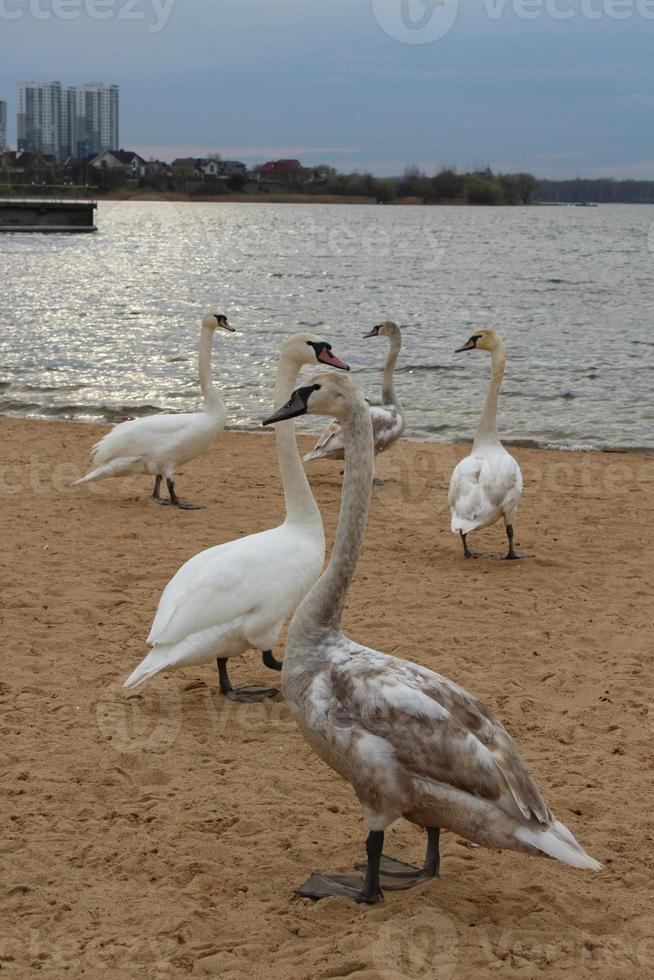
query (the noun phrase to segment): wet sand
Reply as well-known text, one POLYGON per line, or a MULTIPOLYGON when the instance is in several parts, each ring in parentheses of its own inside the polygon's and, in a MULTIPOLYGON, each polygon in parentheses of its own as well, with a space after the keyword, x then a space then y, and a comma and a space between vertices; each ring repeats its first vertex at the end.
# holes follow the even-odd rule
MULTIPOLYGON (((188 513, 151 504, 149 479, 138 477, 71 489, 67 484, 86 469, 90 444, 105 430, 99 425, 0 420, 0 497, 3 515, 1 622, 4 641, 0 685, 2 820, 0 843, 0 975, 66 977, 354 978, 400 980, 551 976, 621 978, 651 977, 654 970, 652 786, 652 564, 654 460, 645 456, 515 450, 526 484, 516 527, 516 547, 537 557, 523 562, 463 561, 459 541, 450 534, 446 490, 451 468, 467 447, 404 443, 379 461, 378 474, 389 482, 375 489, 366 544, 345 615, 346 631, 360 641, 437 669, 487 701, 510 730, 551 807, 605 869, 596 875, 518 854, 488 852, 444 834, 442 878, 365 909, 336 898, 315 904, 292 895, 311 870, 346 871, 363 855, 364 830, 354 792, 318 760, 298 734, 282 702, 237 706, 217 696, 217 671, 210 666, 160 675, 129 696, 120 685, 140 659, 161 590, 180 565, 202 548, 275 524, 283 513, 272 435, 224 433, 209 454, 178 472, 178 491, 207 509, 188 513)), ((309 469, 331 546, 340 493, 339 464, 319 463, 309 469)), ((423 836, 401 821, 388 833, 387 852, 415 862, 422 858, 423 836)), ((277 682, 253 653, 232 666, 236 683, 277 682)), ((504 531, 498 526, 475 536, 480 550, 505 551, 504 531)))

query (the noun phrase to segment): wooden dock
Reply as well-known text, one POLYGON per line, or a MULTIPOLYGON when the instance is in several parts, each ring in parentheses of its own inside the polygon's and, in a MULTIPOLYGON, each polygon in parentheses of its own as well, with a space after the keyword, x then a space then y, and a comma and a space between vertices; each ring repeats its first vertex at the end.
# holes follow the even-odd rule
POLYGON ((0 232, 39 233, 88 233, 97 231, 94 213, 98 204, 94 201, 53 200, 24 198, 20 199, 0 199, 0 232))

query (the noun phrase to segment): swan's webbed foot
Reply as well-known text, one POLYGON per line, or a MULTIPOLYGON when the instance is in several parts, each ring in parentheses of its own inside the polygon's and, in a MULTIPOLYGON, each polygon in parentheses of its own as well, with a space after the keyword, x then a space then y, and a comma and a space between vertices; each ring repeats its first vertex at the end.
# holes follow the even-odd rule
POLYGON ((298 895, 316 900, 329 897, 344 897, 356 902, 363 889, 363 881, 362 877, 355 875, 328 874, 312 873, 304 883, 293 891, 298 895))
POLYGON ((379 874, 384 838, 384 831, 371 831, 368 836, 366 846, 368 860, 365 866, 365 875, 364 879, 354 875, 326 874, 313 873, 304 884, 295 890, 297 894, 317 900, 327 897, 345 897, 361 904, 375 904, 383 898, 379 874))
POLYGON ((504 556, 502 556, 502 560, 516 560, 536 557, 532 554, 521 554, 515 551, 513 545, 514 530, 511 524, 506 525, 506 529, 509 546, 509 552, 504 556))
MULTIPOLYGON (((170 499, 169 503, 183 510, 192 510, 205 509, 204 505, 197 505, 180 499, 177 495, 174 488, 174 483, 171 479, 167 478, 166 481, 170 499)), ((168 501, 160 501, 164 502, 168 503, 168 501)))
POLYGON ((226 695, 229 700, 244 703, 259 703, 269 698, 272 698, 279 694, 279 690, 275 688, 269 688, 257 685, 250 685, 230 690, 226 695))
POLYGON ((258 703, 275 696, 280 692, 275 688, 270 688, 258 685, 250 685, 234 689, 229 678, 227 667, 227 660, 224 658, 217 658, 220 692, 230 700, 245 703, 258 703))
POLYGON ((467 543, 467 534, 460 532, 464 550, 464 558, 469 559, 469 558, 490 557, 496 557, 491 553, 475 552, 471 551, 467 543))
MULTIPOLYGON (((427 848, 423 867, 419 868, 384 854, 381 855, 380 866, 380 878, 383 889, 388 891, 408 889, 439 876, 440 868, 440 855, 439 846, 440 830, 436 828, 427 828, 427 848)), ((358 870, 366 871, 367 865, 363 863, 356 865, 358 870)))

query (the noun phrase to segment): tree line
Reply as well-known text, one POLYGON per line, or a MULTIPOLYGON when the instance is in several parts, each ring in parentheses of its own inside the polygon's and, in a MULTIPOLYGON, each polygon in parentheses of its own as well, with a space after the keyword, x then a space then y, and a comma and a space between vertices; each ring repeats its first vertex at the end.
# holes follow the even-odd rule
POLYGON ((535 199, 549 203, 654 203, 654 181, 628 179, 618 180, 608 178, 588 179, 578 178, 567 180, 539 180, 535 199))

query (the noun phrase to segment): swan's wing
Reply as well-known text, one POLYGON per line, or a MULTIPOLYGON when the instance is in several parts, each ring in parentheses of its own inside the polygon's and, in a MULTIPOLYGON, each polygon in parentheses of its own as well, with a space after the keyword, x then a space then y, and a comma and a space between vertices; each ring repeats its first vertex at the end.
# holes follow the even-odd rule
POLYGON ((342 459, 344 455, 344 442, 341 427, 338 422, 333 422, 318 440, 312 450, 304 456, 304 462, 317 459, 337 456, 342 459))
POLYGON ((181 413, 176 415, 166 414, 155 415, 128 421, 118 424, 93 447, 94 463, 99 464, 118 456, 142 456, 152 451, 153 444, 163 439, 167 440, 180 434, 195 420, 204 418, 204 413, 181 413))
POLYGON ((467 691, 438 674, 419 665, 359 647, 351 658, 331 669, 331 686, 340 706, 360 729, 384 740, 392 749, 398 764, 409 777, 450 786, 495 803, 515 804, 526 821, 534 817, 541 823, 550 823, 551 815, 509 734, 489 708, 467 691))
POLYGON ((481 470, 481 461, 476 457, 471 455, 459 461, 452 474, 448 493, 450 506, 454 515, 460 519, 473 523, 479 519, 483 511, 484 499, 479 483, 479 478, 481 470))
POLYGON ((487 498, 493 506, 509 512, 516 506, 522 491, 522 478, 520 468, 516 460, 502 447, 500 452, 493 453, 484 459, 481 469, 480 482, 487 498))
POLYGON ((266 576, 280 561, 278 543, 280 527, 225 543, 203 551, 186 562, 167 585, 162 594, 147 642, 154 645, 174 644, 194 633, 234 619, 256 609, 264 599, 266 576), (270 563, 265 557, 271 550, 270 563))
POLYGON ((370 412, 373 429, 374 443, 376 453, 382 452, 403 434, 405 427, 405 421, 403 415, 394 407, 371 406, 370 412))

